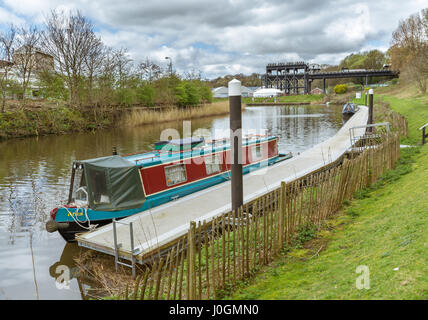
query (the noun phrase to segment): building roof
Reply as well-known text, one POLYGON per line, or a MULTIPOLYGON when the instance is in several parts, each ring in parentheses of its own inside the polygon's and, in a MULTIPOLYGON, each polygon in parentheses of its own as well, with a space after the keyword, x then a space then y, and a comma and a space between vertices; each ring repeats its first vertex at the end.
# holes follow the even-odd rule
POLYGON ((241 93, 252 93, 255 91, 250 88, 245 86, 241 86, 241 93))
POLYGON ((213 88, 212 91, 214 93, 222 93, 226 92, 226 93, 228 92, 228 88, 223 86, 221 87, 213 88))
MULTIPOLYGON (((41 50, 40 48, 36 47, 32 47, 29 49, 35 53, 36 53, 44 55, 48 57, 52 57, 51 55, 41 50)), ((27 51, 26 52, 25 48, 30 46, 27 45, 24 45, 15 50, 14 54, 19 54, 24 53, 24 55, 27 51)))
POLYGON ((257 90, 253 93, 254 98, 255 97, 267 97, 280 95, 284 92, 280 90, 275 88, 261 88, 257 90))

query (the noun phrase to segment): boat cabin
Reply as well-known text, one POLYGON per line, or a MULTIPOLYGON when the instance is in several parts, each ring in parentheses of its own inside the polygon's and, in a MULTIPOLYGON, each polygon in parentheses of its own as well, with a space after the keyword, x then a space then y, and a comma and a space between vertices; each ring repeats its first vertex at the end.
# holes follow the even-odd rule
MULTIPOLYGON (((109 211, 124 210, 142 207, 147 198, 152 200, 154 206, 230 179, 230 144, 229 139, 212 140, 206 143, 204 138, 187 138, 155 142, 153 152, 133 154, 121 156, 115 155, 100 158, 74 162, 68 202, 79 205, 89 207, 93 210, 109 211)), ((278 156, 277 138, 272 136, 260 136, 252 135, 243 138, 242 147, 243 171, 247 173, 264 165, 268 165, 268 160, 278 156)))

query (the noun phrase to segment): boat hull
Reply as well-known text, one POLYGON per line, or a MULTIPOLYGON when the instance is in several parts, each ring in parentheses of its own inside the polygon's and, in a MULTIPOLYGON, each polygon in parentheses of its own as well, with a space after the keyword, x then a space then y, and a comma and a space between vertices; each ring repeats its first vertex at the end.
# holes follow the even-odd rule
MULTIPOLYGON (((68 222, 66 227, 58 229, 58 231, 64 240, 68 242, 75 242, 75 235, 78 233, 85 232, 89 230, 87 229, 82 227, 81 225, 88 227, 88 222, 86 222, 80 223, 80 225, 75 222, 68 222)), ((96 227, 101 227, 108 224, 112 222, 112 219, 105 219, 103 220, 98 220, 94 223, 98 226, 96 227)))

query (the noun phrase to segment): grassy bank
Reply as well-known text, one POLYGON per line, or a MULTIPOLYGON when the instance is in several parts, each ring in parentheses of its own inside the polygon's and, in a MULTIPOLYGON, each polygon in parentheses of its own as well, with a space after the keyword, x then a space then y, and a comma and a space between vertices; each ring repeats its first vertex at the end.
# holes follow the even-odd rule
POLYGON ((316 235, 318 238, 304 244, 303 248, 296 248, 285 254, 251 281, 248 286, 243 286, 227 298, 237 299, 428 299, 427 283, 428 267, 426 260, 428 237, 425 232, 428 227, 427 211, 428 199, 426 195, 428 176, 427 146, 423 152, 416 154, 415 150, 407 150, 403 152, 403 158, 395 170, 388 173, 375 186, 360 193, 350 206, 343 209, 337 218, 329 221, 316 235), (358 276, 355 269, 361 265, 368 265, 370 273, 370 289, 357 289, 355 284, 358 276))
POLYGON ((206 104, 198 107, 178 108, 177 107, 171 108, 166 107, 155 109, 132 109, 116 107, 106 108, 70 108, 66 106, 52 106, 42 105, 35 107, 20 107, 10 108, 6 113, 0 113, 0 140, 33 136, 38 136, 50 134, 62 134, 74 132, 80 132, 112 127, 115 126, 134 126, 180 120, 198 118, 228 114, 229 110, 229 106, 228 101, 221 101, 210 104, 206 104))
MULTIPOLYGON (((428 227, 428 146, 402 150, 402 156, 396 168, 386 173, 375 185, 356 194, 352 203, 346 203, 340 213, 333 219, 327 222, 323 228, 312 234, 307 235, 307 239, 314 238, 300 246, 283 253, 278 259, 249 281, 228 294, 226 298, 241 299, 428 299, 428 266, 427 262, 428 238, 426 231, 428 227), (370 289, 356 289, 357 277, 361 275, 356 272, 357 267, 362 265, 367 266, 370 274, 370 289)), ((389 102, 392 109, 407 117, 409 124, 409 137, 402 142, 415 144, 420 142, 420 132, 416 129, 428 121, 427 96, 403 94, 408 88, 381 90, 376 97, 375 108, 381 102, 389 102)))
POLYGON ((21 109, 0 113, 0 140, 5 139, 52 134, 60 134, 92 130, 110 127, 121 114, 113 110, 97 110, 87 111, 60 106, 56 108, 44 108, 39 110, 25 109, 21 109))
POLYGON ((379 97, 378 99, 388 102, 393 110, 405 116, 408 120, 408 127, 409 135, 408 139, 403 139, 403 143, 407 143, 412 144, 421 143, 421 131, 418 130, 419 128, 428 122, 428 95, 420 95, 413 98, 399 98, 392 95, 387 94, 379 97))

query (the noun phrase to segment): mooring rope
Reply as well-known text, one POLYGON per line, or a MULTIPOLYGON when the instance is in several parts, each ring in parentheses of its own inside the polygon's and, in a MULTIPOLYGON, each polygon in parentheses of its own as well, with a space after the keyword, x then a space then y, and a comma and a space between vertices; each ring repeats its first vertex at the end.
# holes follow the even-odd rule
POLYGON ((78 205, 74 204, 76 207, 76 211, 74 216, 73 213, 69 211, 68 207, 64 206, 62 207, 65 208, 68 213, 68 215, 72 217, 72 219, 76 222, 78 226, 84 229, 91 231, 97 227, 99 225, 97 224, 91 224, 91 222, 88 216, 86 207, 79 207, 78 205), (79 209, 82 209, 82 215, 84 212, 86 219, 86 221, 82 221, 84 224, 84 222, 88 222, 88 227, 85 226, 80 223, 76 216, 79 211, 79 209))

